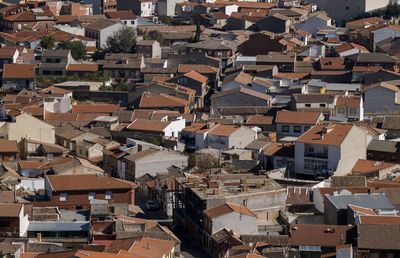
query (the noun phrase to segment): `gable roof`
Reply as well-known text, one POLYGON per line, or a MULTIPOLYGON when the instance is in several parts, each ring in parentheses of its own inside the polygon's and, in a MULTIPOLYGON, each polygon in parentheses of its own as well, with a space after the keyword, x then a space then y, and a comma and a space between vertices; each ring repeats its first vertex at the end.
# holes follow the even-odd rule
POLYGON ((131 11, 110 11, 105 13, 105 15, 110 19, 135 19, 138 17, 131 11))
POLYGON ((0 153, 12 153, 19 152, 18 145, 16 140, 0 140, 0 153))
POLYGON ((113 25, 119 23, 117 22, 112 20, 106 19, 104 19, 100 18, 102 19, 97 19, 97 20, 91 23, 86 25, 85 28, 86 29, 98 31, 100 31, 109 27, 113 25))
POLYGON ((158 94, 154 94, 146 92, 144 92, 140 100, 139 107, 142 108, 157 108, 178 107, 183 107, 187 106, 189 102, 183 99, 165 94, 162 93, 158 94))
POLYGON ((3 78, 6 79, 33 79, 35 76, 35 66, 32 64, 4 64, 3 74, 3 78))
POLYGON ((377 209, 385 209, 394 210, 395 208, 385 194, 373 193, 375 194, 333 194, 324 196, 338 209, 347 209, 348 205, 353 205, 362 207, 366 208, 377 209))
POLYGON ((191 79, 198 81, 202 83, 205 83, 208 79, 208 78, 195 71, 191 71, 186 73, 183 75, 191 79))
POLYGON ((211 99, 219 98, 222 97, 237 93, 239 92, 240 93, 252 96, 260 99, 267 100, 267 101, 272 99, 273 98, 269 95, 265 94, 249 89, 243 87, 239 87, 230 90, 214 93, 211 97, 211 99))
POLYGON ((367 49, 363 46, 350 42, 346 43, 345 43, 336 47, 335 50, 337 53, 341 53, 354 49, 358 49, 360 51, 364 52, 369 53, 368 49, 367 49))
POLYGON ((116 104, 94 104, 92 105, 72 105, 72 112, 75 113, 112 113, 115 111, 119 110, 119 106, 116 104))
POLYGON ((296 246, 316 246, 335 247, 341 244, 346 243, 352 241, 352 237, 348 233, 349 230, 353 228, 353 226, 324 225, 315 225, 307 224, 301 225, 295 224, 290 226, 290 240, 291 245, 296 246))
POLYGON ((0 217, 18 217, 21 209, 22 208, 22 204, 0 203, 0 217))
POLYGON ((210 131, 209 129, 209 134, 221 136, 229 136, 233 133, 237 131, 240 127, 241 126, 228 125, 224 125, 221 124, 217 125, 213 128, 210 131))
POLYGON ((228 203, 223 203, 211 208, 207 209, 202 212, 207 216, 212 219, 234 212, 237 212, 246 215, 255 217, 257 216, 245 207, 234 204, 228 203))
POLYGON ((178 67, 178 73, 186 73, 191 71, 195 71, 201 74, 214 74, 218 73, 219 69, 218 68, 203 64, 179 64, 178 67))
POLYGON ((255 125, 272 125, 274 117, 272 116, 253 115, 251 115, 246 122, 246 124, 255 125))
POLYGON ((336 104, 336 106, 356 107, 359 107, 360 105, 361 97, 359 96, 338 96, 338 97, 335 104, 336 104))
POLYGON ((153 120, 137 119, 125 128, 129 130, 141 131, 158 132, 162 133, 165 128, 170 124, 170 122, 166 122, 153 120))
POLYGON ((131 189, 136 187, 135 183, 127 181, 114 178, 111 178, 106 175, 88 174, 81 174, 79 175, 47 175, 46 177, 49 182, 51 187, 53 191, 64 191, 97 190, 126 189, 131 189))
POLYGON ((304 112, 288 111, 284 110, 282 111, 278 111, 276 116, 275 123, 279 123, 300 124, 304 124, 315 125, 318 121, 321 114, 322 113, 314 112, 304 112))
POLYGON ((335 124, 328 126, 320 125, 316 125, 299 137, 296 141, 297 142, 309 143, 324 144, 329 145, 340 146, 343 141, 347 136, 350 130, 352 129, 353 125, 345 124, 335 124))
POLYGON ((377 172, 383 169, 385 169, 396 165, 397 164, 386 162, 381 161, 369 160, 359 159, 353 167, 351 171, 353 173, 368 173, 377 172))

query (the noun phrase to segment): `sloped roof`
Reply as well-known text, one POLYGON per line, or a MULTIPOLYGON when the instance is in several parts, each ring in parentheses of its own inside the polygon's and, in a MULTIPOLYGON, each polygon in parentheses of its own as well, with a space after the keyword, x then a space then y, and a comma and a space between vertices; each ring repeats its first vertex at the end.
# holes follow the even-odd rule
POLYGON ((304 124, 315 125, 318 121, 319 117, 321 114, 317 112, 301 112, 289 111, 283 110, 285 111, 278 111, 276 116, 275 123, 279 123, 300 124, 304 124))
POLYGON ((343 141, 347 136, 350 130, 352 129, 353 125, 345 124, 335 124, 328 126, 320 125, 316 125, 302 135, 297 139, 297 142, 310 143, 323 144, 336 146, 340 146, 343 141))
POLYGON ((255 217, 257 216, 245 207, 234 204, 228 203, 223 203, 211 208, 207 209, 203 211, 204 214, 212 219, 228 214, 233 212, 237 212, 246 215, 255 217))
POLYGON ((4 64, 3 74, 3 78, 6 79, 33 79, 35 76, 35 66, 32 64, 4 64))
POLYGON ((0 140, 0 153, 12 153, 19 152, 18 145, 16 140, 0 140))
POLYGON ((301 225, 295 224, 290 226, 290 230, 291 234, 289 240, 292 246, 314 246, 335 247, 341 244, 350 242, 353 240, 348 232, 353 226, 324 225, 315 225, 307 224, 301 225))
POLYGON ((237 88, 225 91, 214 93, 211 97, 211 99, 219 98, 240 92, 241 93, 255 97, 261 99, 266 100, 270 100, 273 98, 269 95, 265 94, 249 89, 243 87, 239 87, 237 88))

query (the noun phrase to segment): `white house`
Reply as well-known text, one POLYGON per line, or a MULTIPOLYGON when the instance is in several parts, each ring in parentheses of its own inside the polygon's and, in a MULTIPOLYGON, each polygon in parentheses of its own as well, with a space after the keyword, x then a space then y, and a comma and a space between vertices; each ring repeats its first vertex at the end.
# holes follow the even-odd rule
POLYGON ((324 120, 324 114, 317 112, 300 112, 288 111, 284 110, 282 111, 278 111, 275 121, 276 125, 276 130, 278 133, 279 137, 292 136, 297 137, 303 134, 320 121, 324 120))
POLYGON ((333 116, 339 118, 344 118, 352 120, 361 121, 364 119, 364 114, 363 99, 359 96, 336 96, 335 99, 335 107, 333 110, 333 116))
POLYGON ((207 209, 203 211, 204 216, 203 225, 210 236, 217 232, 225 228, 229 231, 231 230, 238 235, 242 235, 247 234, 249 235, 258 233, 258 221, 256 215, 247 208, 246 207, 233 204, 229 203, 223 203, 211 208, 207 209))
POLYGON ((323 176, 327 177, 333 174, 338 175, 343 175, 348 173, 359 159, 365 159, 367 146, 366 141, 367 140, 366 133, 358 127, 350 124, 336 124, 324 125, 316 125, 297 139, 295 143, 295 170, 296 174, 307 175, 311 177, 323 176))
POLYGON ((339 54, 340 57, 347 57, 354 56, 360 53, 369 53, 369 51, 363 46, 353 43, 349 42, 351 43, 345 43, 336 47, 335 50, 336 53, 339 54))
POLYGON ((178 117, 178 118, 171 121, 161 121, 141 119, 137 119, 133 121, 130 125, 126 127, 127 130, 151 134, 156 134, 161 136, 170 137, 178 137, 179 133, 182 129, 186 127, 185 121, 182 117, 178 117))

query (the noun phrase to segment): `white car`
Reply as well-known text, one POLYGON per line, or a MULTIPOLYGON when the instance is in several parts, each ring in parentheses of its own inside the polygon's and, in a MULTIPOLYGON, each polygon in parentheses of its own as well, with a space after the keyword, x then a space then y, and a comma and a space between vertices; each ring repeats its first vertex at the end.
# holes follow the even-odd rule
POLYGON ((146 209, 149 210, 156 210, 157 208, 156 203, 154 201, 150 200, 149 199, 146 203, 146 209))

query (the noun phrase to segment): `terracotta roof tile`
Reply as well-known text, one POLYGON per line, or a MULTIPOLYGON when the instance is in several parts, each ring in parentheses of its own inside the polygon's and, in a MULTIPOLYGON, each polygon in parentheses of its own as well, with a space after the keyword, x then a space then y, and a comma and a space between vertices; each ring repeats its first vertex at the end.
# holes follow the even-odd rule
POLYGON ((180 107, 184 107, 188 105, 188 101, 172 96, 165 94, 159 94, 143 93, 140 101, 139 106, 141 108, 161 108, 180 107))
POLYGON ((200 82, 203 83, 207 82, 208 78, 195 71, 191 71, 189 72, 184 74, 184 76, 188 77, 189 78, 200 82))
POLYGON ((21 209, 22 208, 22 204, 10 204, 0 203, 0 217, 18 217, 21 209))
POLYGON ((376 211, 375 213, 372 209, 368 208, 361 207, 354 205, 348 205, 349 207, 350 208, 358 213, 360 213, 368 215, 376 215, 376 211))
POLYGON ((72 112, 75 113, 111 113, 118 110, 119 108, 120 107, 116 104, 94 104, 92 105, 72 105, 72 112))
POLYGON ((69 64, 67 68, 68 71, 81 71, 90 72, 94 72, 98 71, 98 65, 96 64, 69 64))
POLYGON ((3 78, 6 79, 34 79, 35 75, 34 65, 32 64, 5 64, 4 67, 3 74, 3 78))
POLYGON ((310 75, 310 73, 278 73, 273 76, 275 77, 285 79, 303 79, 310 75))
POLYGON ((273 121, 273 116, 265 116, 257 115, 253 115, 249 117, 246 123, 246 124, 255 125, 272 125, 273 121))
POLYGON ((256 215, 250 211, 250 210, 243 206, 236 205, 236 204, 227 203, 223 203, 211 208, 207 209, 202 212, 207 216, 212 219, 228 214, 233 212, 237 212, 246 215, 255 217, 256 215))
POLYGON ((111 12, 106 12, 105 14, 108 18, 113 19, 135 19, 138 17, 131 11, 109 11, 111 12))
POLYGON ((354 43, 348 42, 350 43, 345 43, 336 47, 335 50, 338 53, 340 53, 354 49, 358 49, 360 51, 364 52, 369 53, 368 49, 367 49, 363 46, 354 43))
POLYGON ((171 123, 167 122, 152 120, 136 119, 136 120, 126 127, 126 129, 131 130, 138 131, 155 132, 162 133, 165 128, 171 123))
POLYGON ((397 164, 379 161, 369 160, 359 159, 353 167, 351 172, 359 174, 360 173, 368 173, 377 172, 383 169, 385 169, 389 167, 395 166, 397 164))
POLYGON ((113 189, 133 189, 132 182, 127 183, 122 180, 118 180, 114 178, 111 178, 106 175, 87 174, 83 175, 48 175, 47 177, 54 192, 55 191, 65 191, 88 190, 113 189))
POLYGON ((336 106, 356 107, 358 107, 360 106, 360 102, 361 100, 360 96, 339 96, 336 101, 336 106))
POLYGON ((302 124, 315 125, 318 121, 321 114, 317 112, 301 112, 289 111, 283 110, 285 111, 278 111, 276 116, 275 123, 281 123, 288 124, 286 123, 293 124, 302 124))
POLYGON ((19 152, 19 147, 18 149, 17 141, 15 140, 0 140, 0 153, 12 153, 19 152))
POLYGON ((219 69, 218 68, 202 64, 179 64, 178 69, 178 73, 186 73, 191 71, 195 71, 201 74, 214 74, 218 73, 219 69))
POLYGON ((321 57, 320 60, 320 64, 322 69, 325 70, 342 70, 346 68, 345 63, 344 64, 345 60, 343 58, 337 57, 321 57))
POLYGON ((223 125, 221 124, 216 126, 209 131, 209 134, 221 136, 229 136, 233 133, 237 131, 240 127, 241 126, 227 125, 223 125))
POLYGON ((400 225, 400 216, 386 216, 370 215, 372 216, 361 215, 360 218, 360 223, 363 224, 373 224, 380 225, 385 224, 396 225, 400 225))
POLYGON ((345 124, 334 124, 329 126, 320 125, 316 125, 297 139, 297 142, 310 143, 323 144, 336 146, 340 146, 343 141, 347 136, 353 125, 345 124), (322 133, 322 138, 321 136, 322 133))

